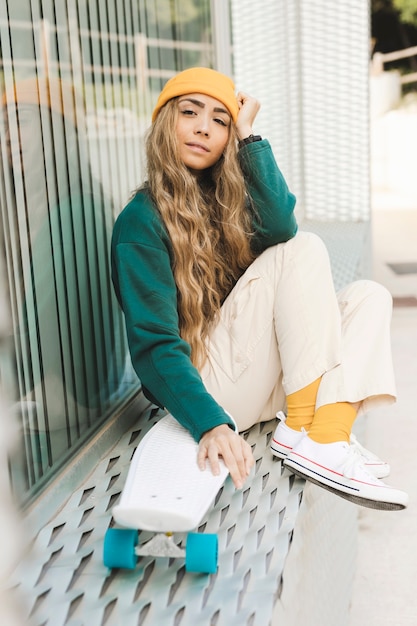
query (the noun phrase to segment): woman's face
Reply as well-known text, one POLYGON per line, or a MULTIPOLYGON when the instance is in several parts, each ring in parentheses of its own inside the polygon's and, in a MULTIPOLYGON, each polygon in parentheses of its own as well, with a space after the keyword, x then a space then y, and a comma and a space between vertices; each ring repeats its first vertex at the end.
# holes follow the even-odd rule
POLYGON ((183 162, 192 172, 197 173, 213 166, 222 155, 228 141, 230 126, 232 122, 231 117, 227 109, 221 102, 210 96, 194 93, 178 97, 178 118, 176 128, 176 133, 181 158, 183 162))

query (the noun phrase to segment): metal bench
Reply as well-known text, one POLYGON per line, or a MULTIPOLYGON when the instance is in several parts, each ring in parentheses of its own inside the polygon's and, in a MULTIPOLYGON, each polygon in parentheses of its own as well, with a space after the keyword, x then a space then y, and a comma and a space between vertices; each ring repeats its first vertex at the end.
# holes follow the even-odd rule
MULTIPOLYGON (((131 625, 170 626, 266 626, 271 623, 302 624, 303 615, 295 596, 302 593, 304 610, 308 610, 311 618, 317 609, 317 593, 326 586, 328 622, 341 624, 340 605, 348 603, 350 582, 353 576, 356 508, 316 487, 306 489, 301 509, 304 482, 290 474, 270 452, 269 443, 276 424, 275 420, 257 425, 244 434, 254 451, 256 467, 248 485, 241 491, 236 491, 228 479, 203 523, 207 530, 219 533, 219 569, 215 575, 186 574, 182 560, 141 557, 135 571, 107 570, 102 563, 102 548, 105 531, 112 522, 111 510, 118 500, 132 455, 139 440, 161 415, 149 406, 107 453, 101 454, 93 471, 67 499, 66 503, 40 531, 34 541, 33 548, 16 572, 13 582, 24 601, 31 624, 35 626, 131 625), (344 559, 344 575, 335 579, 332 571, 334 559, 344 559), (329 601, 329 583, 339 600, 329 601), (334 542, 331 553, 323 540, 334 542), (326 551, 321 559, 320 550, 326 551)), ((305 222, 303 229, 320 233, 329 247, 336 287, 362 275, 369 227, 367 223, 305 222)))

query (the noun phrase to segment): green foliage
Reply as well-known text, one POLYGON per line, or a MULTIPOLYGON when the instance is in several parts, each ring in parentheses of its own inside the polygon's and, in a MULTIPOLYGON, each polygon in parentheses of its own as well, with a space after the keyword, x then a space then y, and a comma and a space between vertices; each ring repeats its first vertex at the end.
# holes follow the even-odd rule
POLYGON ((400 17, 401 21, 417 26, 417 0, 393 0, 393 5, 399 12, 400 17))
POLYGON ((196 5, 195 0, 183 0, 179 3, 174 0, 155 0, 157 1, 145 3, 148 22, 158 24, 160 28, 168 28, 172 26, 172 24, 178 25, 189 22, 198 17, 199 9, 196 5))

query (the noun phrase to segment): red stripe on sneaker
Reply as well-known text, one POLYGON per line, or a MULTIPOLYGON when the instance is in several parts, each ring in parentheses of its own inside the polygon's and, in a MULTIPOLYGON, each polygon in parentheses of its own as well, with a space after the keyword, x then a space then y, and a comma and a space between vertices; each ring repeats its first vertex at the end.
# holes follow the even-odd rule
POLYGON ((292 447, 284 444, 280 442, 274 438, 273 439, 272 441, 280 446, 289 450, 292 450, 292 447))
POLYGON ((365 485, 369 485, 375 487, 382 488, 380 487, 386 488, 390 486, 383 484, 378 484, 362 481, 353 477, 348 477, 341 473, 331 469, 312 460, 311 459, 300 454, 293 450, 293 455, 301 458, 318 467, 327 471, 328 472, 341 477, 347 478, 353 482, 365 485))

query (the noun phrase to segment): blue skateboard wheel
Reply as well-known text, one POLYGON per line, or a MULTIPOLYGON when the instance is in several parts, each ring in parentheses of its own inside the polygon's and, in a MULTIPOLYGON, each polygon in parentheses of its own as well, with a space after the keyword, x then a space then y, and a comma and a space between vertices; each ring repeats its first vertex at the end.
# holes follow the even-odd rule
POLYGON ((214 573, 217 571, 218 559, 218 538, 216 534, 189 533, 187 537, 186 549, 185 566, 187 572, 214 573))
POLYGON ((129 529, 109 528, 104 536, 103 557, 103 561, 105 566, 111 569, 119 568, 130 569, 135 569, 137 562, 137 556, 135 552, 135 548, 138 543, 138 534, 137 530, 129 529))

